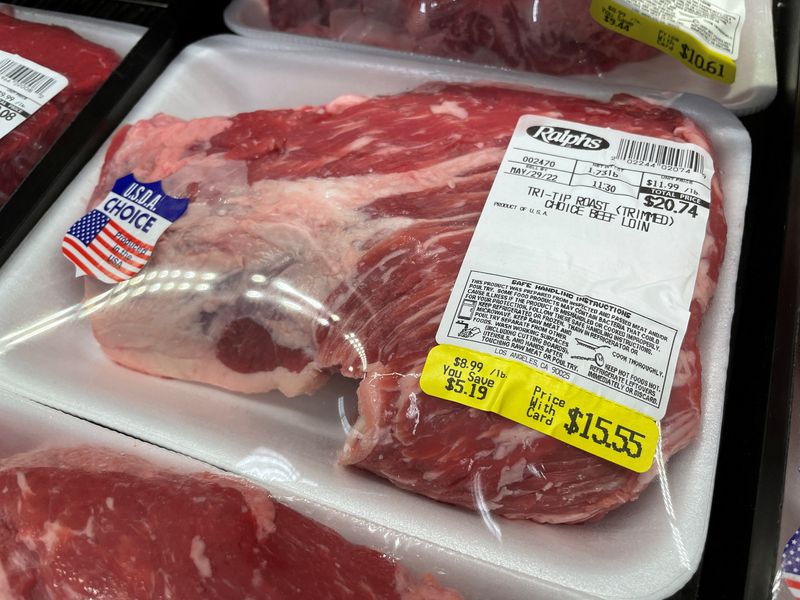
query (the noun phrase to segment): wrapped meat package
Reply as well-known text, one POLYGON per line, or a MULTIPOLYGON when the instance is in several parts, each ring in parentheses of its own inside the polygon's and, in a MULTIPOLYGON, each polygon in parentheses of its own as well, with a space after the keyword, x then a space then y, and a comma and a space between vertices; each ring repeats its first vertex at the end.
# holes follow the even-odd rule
MULTIPOLYGON (((402 55, 378 55, 355 48, 332 48, 323 56, 307 38, 276 35, 274 43, 221 35, 189 47, 159 80, 2 270, 22 284, 0 293, 0 318, 0 377, 8 390, 257 481, 279 499, 312 503, 341 516, 325 523, 347 539, 384 551, 405 567, 363 549, 363 566, 322 563, 352 583, 349 567, 372 572, 398 598, 581 597, 658 598, 678 590, 697 567, 702 552, 712 491, 749 162, 748 140, 736 118, 706 99, 565 83, 521 73, 402 55), (678 281, 685 323, 668 356, 673 369, 664 383, 663 416, 649 417, 656 434, 651 458, 637 470, 608 456, 638 443, 634 429, 623 447, 594 435, 605 455, 504 415, 430 391, 423 378, 430 351, 442 343, 441 328, 491 209, 519 211, 520 196, 496 197, 500 176, 524 177, 532 207, 524 218, 555 227, 558 213, 579 212, 580 205, 546 200, 539 188, 564 174, 564 193, 580 194, 584 219, 607 224, 624 216, 648 244, 660 234, 646 231, 681 217, 681 227, 694 227, 692 253, 671 244, 681 273, 662 277, 648 296, 632 264, 622 295, 662 302, 663 279, 678 281), (541 123, 552 160, 510 171, 504 166, 525 118, 541 123), (651 155, 630 155, 636 169, 658 153, 673 171, 654 181, 598 167, 623 138, 651 155), (636 190, 625 213, 579 187, 611 193, 633 176, 636 190), (568 146, 582 145, 594 184, 555 156, 568 146), (351 535, 353 518, 392 535, 396 545, 379 545, 360 529, 351 535), (689 166, 705 187, 669 188, 689 166), (47 358, 47 370, 33 371, 34 356, 47 358), (661 197, 664 210, 650 206, 661 197)), ((586 335, 572 369, 586 374, 615 359, 586 335)), ((295 522, 289 535, 303 547, 317 537, 334 549, 346 543, 332 533, 295 522)), ((597 242, 597 256, 631 254, 616 232, 597 242)), ((485 324, 459 305, 460 336, 473 339, 485 324)), ((187 478, 187 494, 206 497, 218 478, 187 478)), ((195 544, 189 571, 215 558, 195 544)), ((392 597, 388 591, 349 596, 321 590, 319 598, 392 597)), ((565 260, 564 269, 580 273, 598 260, 565 260)), ((531 387, 509 400, 534 406, 531 387)), ((656 348, 660 342, 645 331, 639 348, 656 348)), ((283 508, 271 503, 278 533, 283 508)), ((586 299, 601 288, 579 289, 586 299)))
MULTIPOLYGON (((45 409, 3 397, 0 413, 13 417, 18 427, 27 418, 37 425, 26 430, 26 443, 53 445, 54 439, 44 440, 43 425, 50 437, 90 435, 104 437, 115 447, 87 445, 56 447, 13 453, 13 444, 6 441, 0 455, 0 595, 4 600, 96 598, 196 598, 226 600, 249 598, 284 600, 299 598, 418 600, 428 599, 459 600, 461 595, 436 583, 431 575, 420 581, 386 555, 346 541, 332 530, 273 499, 264 490, 238 478, 197 469, 203 465, 140 446, 130 453, 132 441, 45 409), (137 456, 145 453, 170 465, 165 467, 137 456)), ((8 441, 11 425, 3 421, 0 433, 8 441)))
POLYGON ((268 6, 271 23, 277 30, 329 38, 346 42, 358 42, 389 48, 552 74, 603 73, 623 63, 640 61, 655 56, 657 51, 641 43, 604 28, 593 19, 590 13, 590 0, 505 0, 494 2, 475 0, 452 0, 445 2, 418 0, 365 1, 361 0, 263 0, 268 6))
MULTIPOLYGON (((87 40, 65 27, 29 22, 0 12, 0 51, 26 59, 66 77, 67 86, 14 129, 0 137, 0 207, 5 202, 108 77, 120 61, 118 54, 113 50, 87 40)), ((4 76, 24 77, 22 65, 16 65, 13 71, 5 68, 4 76)))
MULTIPOLYGON (((115 289, 108 307, 92 315, 93 330, 104 351, 118 363, 150 374, 194 380, 249 393, 279 390, 288 396, 313 393, 332 372, 359 379, 359 421, 351 431, 341 461, 378 473, 401 487, 444 501, 475 508, 479 498, 503 516, 563 524, 594 519, 638 496, 655 471, 639 475, 501 417, 423 394, 418 379, 479 215, 519 115, 540 114, 709 146, 701 129, 680 113, 621 95, 608 103, 499 86, 430 84, 404 94, 372 98, 344 96, 322 106, 185 121, 164 115, 132 124, 114 137, 91 207, 96 207, 116 180, 131 172, 140 181, 161 180, 167 194, 192 198, 185 216, 163 235, 145 271, 115 289), (174 282, 175 311, 157 310, 169 295, 137 293, 158 273, 195 274, 205 282, 182 291, 174 282)), ((703 312, 711 300, 725 244, 723 198, 716 182, 701 273, 694 296, 694 311, 663 429, 664 459, 687 444, 697 433, 700 410, 700 361, 696 338, 703 312)), ((90 298, 106 292, 105 285, 89 277, 87 293, 90 298)))
POLYGON ((226 25, 236 33, 257 38, 268 38, 276 32, 307 37, 309 43, 325 48, 342 43, 362 44, 367 51, 382 55, 385 51, 413 52, 422 59, 432 56, 589 81, 603 80, 610 83, 697 94, 712 98, 738 114, 748 114, 766 107, 776 94, 777 80, 773 34, 772 3, 767 0, 740 0, 681 5, 652 2, 613 2, 609 0, 444 0, 232 0, 225 12, 226 25), (721 71, 716 58, 704 53, 705 46, 733 56, 721 71), (627 9, 649 13, 655 20, 649 27, 627 9), (686 43, 706 58, 683 52, 686 43), (651 12, 661 4, 663 11, 659 17, 651 12), (722 50, 717 44, 733 45, 722 50))

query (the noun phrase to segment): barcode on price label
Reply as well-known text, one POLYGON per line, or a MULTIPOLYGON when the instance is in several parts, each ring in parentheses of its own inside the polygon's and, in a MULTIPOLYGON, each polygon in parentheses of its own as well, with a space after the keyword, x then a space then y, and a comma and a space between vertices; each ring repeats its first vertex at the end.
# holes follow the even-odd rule
POLYGON ((614 159, 624 161, 630 164, 652 164, 667 167, 673 167, 680 170, 686 170, 696 173, 703 173, 705 166, 704 156, 691 148, 680 148, 645 141, 629 139, 621 139, 614 159))
POLYGON ((29 91, 40 95, 47 91, 52 86, 57 84, 57 79, 45 73, 38 71, 9 58, 0 60, 0 77, 7 81, 12 81, 29 91))
POLYGON ((20 125, 43 105, 54 97, 67 86, 68 81, 66 77, 48 68, 20 56, 0 51, 0 139, 20 125))
POLYGON ((713 158, 702 145, 536 115, 523 115, 518 121, 461 265, 436 335, 437 346, 428 354, 419 384, 425 393, 500 415, 639 473, 650 469, 658 439, 658 422, 667 412, 701 261, 712 198, 713 158))

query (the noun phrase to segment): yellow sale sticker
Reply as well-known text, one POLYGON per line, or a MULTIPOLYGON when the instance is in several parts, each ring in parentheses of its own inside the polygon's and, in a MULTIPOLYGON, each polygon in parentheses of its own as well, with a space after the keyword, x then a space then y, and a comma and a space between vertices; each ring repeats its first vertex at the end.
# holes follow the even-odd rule
POLYGON ((694 35, 672 25, 658 21, 624 6, 613 0, 592 0, 591 15, 600 25, 651 46, 679 60, 686 66, 703 76, 718 82, 729 84, 734 82, 736 74, 736 65, 734 59, 710 48, 694 35))
POLYGON ((427 394, 500 415, 638 473, 646 471, 651 467, 659 436, 659 426, 654 420, 638 412, 608 400, 551 374, 518 362, 450 345, 439 345, 430 350, 421 375, 420 387, 427 394))

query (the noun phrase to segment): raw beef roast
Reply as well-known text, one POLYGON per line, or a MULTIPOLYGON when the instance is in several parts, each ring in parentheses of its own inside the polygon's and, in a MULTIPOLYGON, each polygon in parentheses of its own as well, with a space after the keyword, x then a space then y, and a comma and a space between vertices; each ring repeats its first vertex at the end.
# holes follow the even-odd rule
POLYGON ((389 48, 554 74, 602 73, 624 63, 639 61, 657 55, 655 49, 602 27, 589 15, 590 0, 453 0, 434 2, 427 0, 266 0, 272 24, 276 29, 348 42, 358 42, 389 48))
POLYGON ((64 75, 68 80, 68 86, 15 129, 0 139, 0 207, 5 202, 107 78, 119 62, 119 58, 114 51, 85 40, 67 28, 22 21, 0 12, 0 50, 20 56, 64 75))
MULTIPOLYGON (((485 506, 505 516, 548 522, 578 522, 596 518, 638 496, 655 472, 639 475, 501 417, 423 394, 419 387, 419 375, 479 215, 509 139, 521 114, 538 114, 710 147, 701 130, 681 113, 623 95, 604 102, 526 90, 462 84, 432 84, 404 94, 376 98, 342 97, 323 107, 265 111, 188 121, 162 115, 124 128, 114 138, 91 204, 95 206, 118 178, 132 172, 142 181, 162 180, 168 194, 192 198, 186 213, 163 235, 145 272, 111 290, 113 299, 92 316, 94 332, 106 353, 119 363, 147 373, 205 382, 246 393, 278 389, 290 396, 314 391, 333 371, 362 380, 358 391, 360 416, 343 452, 343 462, 374 471, 401 487, 441 500, 470 507, 485 506)), ((684 447, 697 432, 700 420, 700 359, 697 346, 697 331, 718 277, 726 233, 719 182, 714 178, 712 207, 686 334, 666 418, 662 422, 664 457, 684 447)), ((94 297, 109 289, 95 280, 88 280, 87 294, 94 297)))
POLYGON ((0 460, 0 597, 4 600, 82 600, 92 598, 115 600, 293 600, 303 598, 323 600, 460 600, 460 594, 439 586, 430 575, 419 583, 390 559, 376 551, 349 543, 333 531, 271 499, 267 493, 241 480, 207 473, 182 474, 161 469, 143 460, 122 456, 103 448, 48 450, 0 460))

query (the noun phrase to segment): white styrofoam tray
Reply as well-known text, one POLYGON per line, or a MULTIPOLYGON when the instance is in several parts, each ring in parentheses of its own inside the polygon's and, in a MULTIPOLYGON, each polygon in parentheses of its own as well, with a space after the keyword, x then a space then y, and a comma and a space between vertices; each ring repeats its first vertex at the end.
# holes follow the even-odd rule
MULTIPOLYGON (((640 498, 595 524, 580 526, 548 526, 496 518, 445 505, 395 488, 387 482, 361 471, 334 466, 355 406, 355 383, 337 378, 313 397, 286 399, 277 393, 248 397, 197 384, 149 377, 113 364, 101 351, 85 318, 91 309, 81 305, 83 286, 60 253, 61 238, 71 223, 83 214, 101 168, 105 147, 92 159, 0 271, 0 345, 0 387, 258 480, 279 497, 304 498, 341 516, 341 523, 331 523, 346 535, 354 517, 384 529, 425 551, 405 556, 402 543, 393 554, 405 559, 417 571, 436 569, 442 580, 475 599, 583 597, 593 594, 605 598, 663 598, 681 588, 698 566, 704 544, 712 493, 723 404, 736 279, 748 185, 750 154, 749 136, 735 117, 714 102, 693 95, 673 99, 673 105, 694 118, 708 133, 716 150, 726 198, 729 238, 717 295, 701 331, 704 407, 700 437, 670 462, 666 477, 658 478, 640 498)), ((397 93, 429 80, 494 80, 554 89, 604 99, 616 91, 638 92, 633 88, 620 89, 435 60, 421 62, 411 55, 367 55, 358 48, 335 47, 323 54, 298 36, 259 40, 230 35, 210 38, 186 47, 129 114, 127 122, 164 112, 187 118, 324 103, 341 94, 397 93)))
MULTIPOLYGON (((625 64, 599 76, 605 82, 611 85, 632 85, 702 95, 715 100, 738 114, 749 114, 765 108, 774 98, 777 90, 777 77, 771 0, 746 0, 746 16, 740 44, 736 81, 731 85, 715 82, 696 74, 671 57, 662 53, 647 61, 625 64)), ((224 15, 226 25, 234 32, 245 36, 260 37, 275 35, 270 22, 267 6, 265 0, 233 0, 226 9, 224 15)), ((580 75, 567 78, 592 82, 598 79, 598 75, 580 75)), ((338 43, 316 38, 310 38, 322 48, 338 43)), ((375 50, 379 50, 371 46, 364 46, 375 50)))
POLYGON ((123 453, 135 454, 169 468, 183 468, 185 472, 208 469, 202 463, 107 429, 10 393, 3 391, 0 395, 0 467, 3 460, 18 454, 41 450, 89 445, 108 448, 123 453))
POLYGON ((10 7, 14 16, 22 20, 51 25, 56 25, 66 27, 88 40, 114 50, 123 58, 132 49, 147 30, 143 27, 136 25, 64 13, 21 7, 0 3, 0 9, 10 7))
MULTIPOLYGON (((49 449, 72 448, 78 446, 88 446, 108 449, 124 456, 135 456, 149 461, 164 468, 180 473, 210 472, 222 475, 226 473, 197 460, 99 426, 8 392, 0 392, 0 468, 3 460, 18 454, 49 449)), ((384 528, 374 527, 354 519, 347 529, 351 535, 344 536, 351 542, 364 545, 389 554, 399 547, 408 555, 426 551, 422 544, 408 543, 384 528)), ((303 501, 283 498, 284 502, 296 510, 330 527, 341 523, 341 516, 330 510, 326 510, 303 501)))

